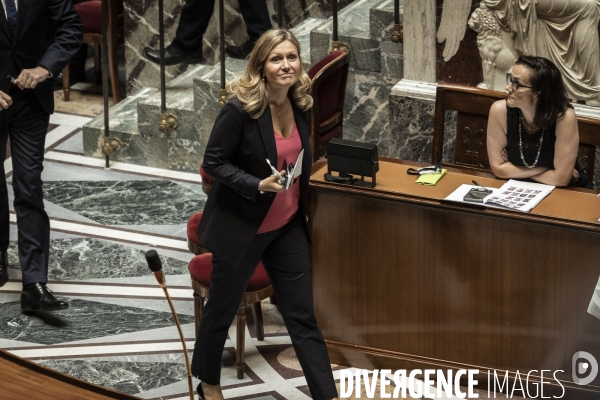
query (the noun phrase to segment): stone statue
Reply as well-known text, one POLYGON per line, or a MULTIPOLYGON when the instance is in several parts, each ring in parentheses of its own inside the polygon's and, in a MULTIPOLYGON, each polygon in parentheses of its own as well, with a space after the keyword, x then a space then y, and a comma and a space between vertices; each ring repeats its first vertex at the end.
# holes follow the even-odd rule
MULTIPOLYGON (((600 40, 598 34, 598 24, 600 20, 600 0, 482 0, 479 7, 489 10, 494 16, 503 31, 509 33, 517 54, 541 56, 550 59, 561 71, 568 95, 573 99, 586 101, 588 105, 600 106, 600 40)), ((446 62, 455 54, 459 43, 464 35, 464 24, 456 19, 456 13, 445 12, 453 8, 463 10, 466 4, 471 4, 471 0, 444 0, 440 29, 445 28, 443 37, 438 30, 438 42, 445 41, 452 46, 448 53, 444 49, 444 55, 446 62), (448 28, 454 26, 453 30, 448 28)))
POLYGON ((506 85, 505 74, 509 72, 518 58, 516 54, 510 34, 502 30, 499 23, 490 10, 483 6, 476 9, 472 14, 468 22, 469 27, 478 33, 477 40, 477 44, 482 61, 483 77, 483 82, 477 85, 479 88, 502 91, 506 85))

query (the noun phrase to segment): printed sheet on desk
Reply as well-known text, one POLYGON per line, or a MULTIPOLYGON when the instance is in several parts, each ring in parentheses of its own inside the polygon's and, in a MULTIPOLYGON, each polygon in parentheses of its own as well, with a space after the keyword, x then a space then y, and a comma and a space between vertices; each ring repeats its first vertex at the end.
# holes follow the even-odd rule
POLYGON ((485 188, 492 192, 483 199, 481 203, 473 203, 464 200, 470 190, 478 187, 476 186, 464 184, 460 186, 444 200, 473 204, 478 204, 482 206, 513 210, 523 212, 529 212, 547 196, 552 192, 554 186, 536 183, 519 181, 511 179, 498 189, 494 188, 485 188))

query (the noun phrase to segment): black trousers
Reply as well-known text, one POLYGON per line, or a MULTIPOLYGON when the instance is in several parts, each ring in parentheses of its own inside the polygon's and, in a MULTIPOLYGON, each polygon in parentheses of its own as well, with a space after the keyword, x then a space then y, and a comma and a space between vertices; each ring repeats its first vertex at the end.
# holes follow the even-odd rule
POLYGON ((322 400, 338 397, 327 351, 322 335, 317 326, 314 313, 308 244, 305 231, 297 217, 291 222, 279 230, 257 235, 240 265, 234 269, 213 253, 213 269, 209 291, 209 298, 205 306, 196 340, 192 363, 192 373, 202 381, 212 385, 220 384, 221 358, 229 327, 231 326, 245 289, 259 261, 262 260, 276 294, 278 307, 282 315, 292 341, 293 346, 306 378, 313 399, 322 400))
MULTIPOLYGON (((10 142, 13 171, 12 184, 15 198, 14 207, 17 215, 18 237, 18 250, 24 286, 31 283, 47 283, 50 228, 49 220, 44 208, 41 175, 43 168, 45 137, 48 129, 49 115, 43 108, 31 90, 21 90, 14 86, 9 93, 14 102, 8 109, 0 111, 0 152, 2 160, 5 160, 7 139, 10 135, 10 142)), ((9 243, 9 208, 4 166, 1 162, 0 203, 0 250, 6 250, 9 243)))
MULTIPOLYGON (((195 51, 200 49, 202 45, 202 38, 207 28, 213 12, 215 0, 186 0, 180 15, 180 19, 173 45, 181 49, 189 51, 195 51)), ((272 26, 265 0, 238 0, 242 16, 246 24, 248 35, 251 41, 256 41, 262 33, 272 28, 272 26)))

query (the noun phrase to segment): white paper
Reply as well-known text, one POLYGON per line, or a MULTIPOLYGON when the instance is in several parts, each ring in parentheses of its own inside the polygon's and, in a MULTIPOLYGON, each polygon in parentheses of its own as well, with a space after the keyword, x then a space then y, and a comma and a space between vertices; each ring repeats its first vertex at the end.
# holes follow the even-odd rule
POLYGON ((524 212, 529 212, 547 196, 554 188, 554 186, 536 183, 526 182, 511 179, 498 189, 494 188, 486 188, 493 192, 483 199, 483 203, 465 202, 464 197, 470 190, 477 186, 463 184, 444 199, 447 200, 489 207, 504 209, 509 209, 524 212))
POLYGON ((287 190, 293 183, 296 177, 300 176, 302 172, 302 163, 304 151, 304 149, 302 149, 291 171, 290 171, 288 167, 288 172, 286 176, 286 180, 284 183, 284 190, 287 190))
POLYGON ((594 292, 588 309, 588 313, 589 313, 599 319, 600 319, 600 279, 597 284, 594 292))
POLYGON ((494 205, 524 212, 529 212, 547 196, 554 188, 554 186, 537 183, 517 181, 511 179, 506 183, 491 196, 486 197, 485 201, 486 205, 494 205))

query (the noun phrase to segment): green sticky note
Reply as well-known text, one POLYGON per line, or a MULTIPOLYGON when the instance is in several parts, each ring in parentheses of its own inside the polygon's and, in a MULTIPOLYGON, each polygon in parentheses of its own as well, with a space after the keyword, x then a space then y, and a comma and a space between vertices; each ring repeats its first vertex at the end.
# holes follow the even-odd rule
POLYGON ((429 174, 420 176, 415 182, 415 183, 425 185, 436 185, 439 180, 444 176, 447 171, 446 169, 442 169, 441 173, 435 174, 429 174))

